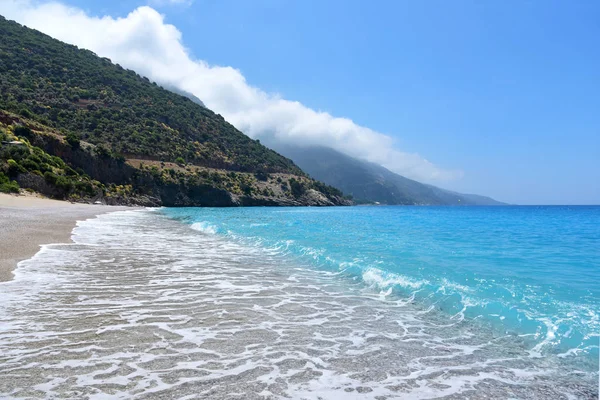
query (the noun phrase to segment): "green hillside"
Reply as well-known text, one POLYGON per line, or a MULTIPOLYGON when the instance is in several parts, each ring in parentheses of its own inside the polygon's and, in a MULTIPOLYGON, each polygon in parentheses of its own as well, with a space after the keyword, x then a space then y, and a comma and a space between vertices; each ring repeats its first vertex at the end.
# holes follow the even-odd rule
MULTIPOLYGON (((0 17, 0 134, 7 138, 26 142, 31 154, 42 151, 52 157, 58 156, 73 173, 66 174, 64 169, 40 162, 14 167, 15 161, 6 145, 0 151, 0 173, 20 183, 29 182, 23 175, 44 175, 48 172, 58 176, 87 177, 106 195, 114 185, 128 187, 129 199, 135 203, 136 197, 150 199, 155 203, 169 205, 204 205, 209 195, 211 205, 264 204, 312 204, 319 198, 318 204, 344 204, 339 191, 308 178, 293 162, 246 136, 218 115, 186 97, 164 89, 146 78, 97 56, 93 52, 68 45, 41 33, 0 17), (208 189, 216 189, 223 200, 214 200, 215 193, 208 189), (18 126, 27 126, 29 131, 18 131, 18 126)), ((73 193, 63 190, 57 197, 70 197, 73 193)), ((22 161, 31 159, 28 155, 22 155, 22 161)), ((41 189, 37 183, 32 189, 41 189)))

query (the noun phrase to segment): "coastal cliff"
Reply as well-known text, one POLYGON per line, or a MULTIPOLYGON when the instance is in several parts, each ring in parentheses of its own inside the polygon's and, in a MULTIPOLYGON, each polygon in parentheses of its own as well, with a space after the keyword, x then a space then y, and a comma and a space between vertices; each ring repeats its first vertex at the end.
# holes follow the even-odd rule
POLYGON ((106 148, 81 141, 73 143, 70 139, 35 122, 0 110, 0 172, 22 188, 32 190, 53 198, 82 202, 98 202, 111 205, 164 206, 178 207, 193 206, 222 207, 249 206, 323 206, 348 205, 353 204, 338 191, 306 176, 283 173, 255 173, 223 170, 187 164, 141 159, 127 159, 111 153, 106 148))

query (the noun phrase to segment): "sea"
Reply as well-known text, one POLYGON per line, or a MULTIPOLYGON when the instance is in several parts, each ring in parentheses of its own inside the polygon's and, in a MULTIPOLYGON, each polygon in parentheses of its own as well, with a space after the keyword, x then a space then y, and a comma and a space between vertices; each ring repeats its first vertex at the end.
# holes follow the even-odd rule
POLYGON ((72 234, 73 243, 47 245, 31 259, 19 263, 14 280, 0 284, 0 398, 154 399, 599 399, 600 287, 600 206, 506 206, 482 207, 366 206, 313 208, 165 208, 112 212, 78 223, 72 234))

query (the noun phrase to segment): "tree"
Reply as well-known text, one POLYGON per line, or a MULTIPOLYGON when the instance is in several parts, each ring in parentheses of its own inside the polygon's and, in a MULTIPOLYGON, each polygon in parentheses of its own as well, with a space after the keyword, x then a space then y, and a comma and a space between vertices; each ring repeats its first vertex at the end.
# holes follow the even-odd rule
POLYGON ((305 193, 306 189, 303 183, 299 181, 294 178, 289 179, 289 183, 292 195, 297 198, 301 196, 305 193))

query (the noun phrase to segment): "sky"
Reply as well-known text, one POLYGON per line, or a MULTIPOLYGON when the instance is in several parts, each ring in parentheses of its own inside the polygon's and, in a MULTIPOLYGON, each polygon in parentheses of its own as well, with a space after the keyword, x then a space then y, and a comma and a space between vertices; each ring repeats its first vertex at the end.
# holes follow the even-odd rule
POLYGON ((486 195, 514 204, 600 204, 600 1, 458 1, 270 0, 102 0, 0 0, 0 14, 64 41, 87 48, 160 83, 173 84, 198 96, 207 105, 254 139, 270 135, 291 143, 328 145, 350 155, 378 163, 404 176, 456 191, 486 195))

